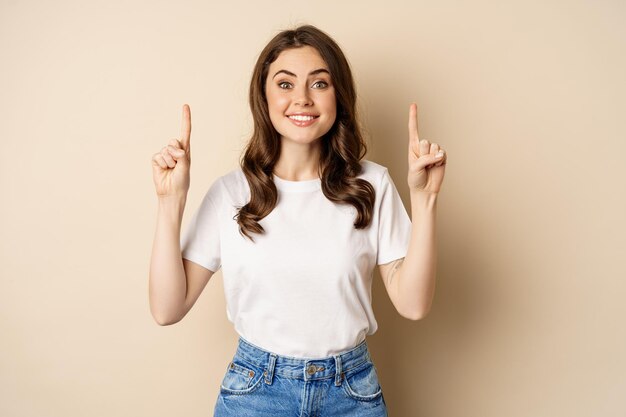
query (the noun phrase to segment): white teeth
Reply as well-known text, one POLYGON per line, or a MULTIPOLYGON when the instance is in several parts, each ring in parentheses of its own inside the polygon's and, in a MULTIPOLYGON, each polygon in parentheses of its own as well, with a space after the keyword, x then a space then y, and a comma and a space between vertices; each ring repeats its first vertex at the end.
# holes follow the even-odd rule
POLYGON ((313 119, 316 117, 310 116, 304 116, 296 115, 287 116, 289 117, 289 118, 300 121, 308 121, 313 119))

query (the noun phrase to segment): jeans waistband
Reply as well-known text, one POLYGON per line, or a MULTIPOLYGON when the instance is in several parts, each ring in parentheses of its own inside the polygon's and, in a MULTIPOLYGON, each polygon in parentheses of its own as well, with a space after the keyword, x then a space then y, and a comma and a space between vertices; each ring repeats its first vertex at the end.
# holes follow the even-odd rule
POLYGON ((371 358, 366 339, 353 348, 324 358, 299 358, 281 355, 268 351, 255 345, 240 336, 235 357, 254 365, 265 369, 265 382, 271 385, 274 374, 286 378, 312 380, 335 377, 335 385, 339 385, 347 372, 371 362, 371 358))

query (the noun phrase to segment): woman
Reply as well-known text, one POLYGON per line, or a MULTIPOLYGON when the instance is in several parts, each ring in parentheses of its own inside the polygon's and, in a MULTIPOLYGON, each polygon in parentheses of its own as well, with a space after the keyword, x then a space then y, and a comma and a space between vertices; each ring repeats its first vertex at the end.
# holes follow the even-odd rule
POLYGON ((182 135, 153 156, 153 174, 159 200, 159 213, 150 271, 150 309, 158 324, 173 324, 186 315, 215 271, 222 267, 228 317, 240 336, 237 349, 224 374, 214 412, 214 416, 387 416, 386 402, 365 339, 378 328, 371 306, 371 280, 374 267, 378 264, 390 298, 402 317, 420 319, 430 307, 434 289, 434 215, 446 159, 438 145, 418 140, 416 105, 409 106, 409 184, 414 218, 420 226, 414 229, 386 167, 364 159, 366 149, 355 116, 356 93, 348 61, 334 40, 314 26, 307 25, 278 33, 261 52, 253 72, 249 98, 255 128, 239 167, 219 177, 210 187, 181 237, 180 228, 189 182, 191 116, 189 106, 184 105, 182 135))

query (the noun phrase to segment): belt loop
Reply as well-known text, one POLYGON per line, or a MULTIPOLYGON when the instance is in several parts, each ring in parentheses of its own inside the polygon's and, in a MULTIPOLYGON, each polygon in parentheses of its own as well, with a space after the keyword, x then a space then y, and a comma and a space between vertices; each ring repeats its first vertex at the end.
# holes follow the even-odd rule
POLYGON ((340 355, 334 355, 335 361, 336 372, 335 379, 335 384, 336 386, 340 386, 342 381, 343 375, 341 359, 340 355))
POLYGON ((275 366, 276 360, 276 356, 274 353, 270 353, 267 368, 264 372, 265 378, 265 383, 269 385, 271 385, 273 381, 273 377, 275 366))

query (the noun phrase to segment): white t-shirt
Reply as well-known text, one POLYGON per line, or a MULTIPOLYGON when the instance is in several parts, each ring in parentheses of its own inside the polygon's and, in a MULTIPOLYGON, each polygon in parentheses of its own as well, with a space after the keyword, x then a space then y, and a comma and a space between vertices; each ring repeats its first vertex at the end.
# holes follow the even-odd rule
POLYGON ((370 182, 376 191, 372 222, 367 229, 354 229, 356 210, 353 206, 334 203, 326 198, 321 189, 321 179, 290 181, 273 176, 279 194, 277 205, 269 215, 259 221, 265 230, 265 234, 252 233, 255 243, 241 235, 234 217, 238 207, 245 205, 250 199, 249 185, 240 167, 217 178, 210 187, 181 236, 182 257, 213 271, 222 268, 227 315, 238 334, 259 347, 281 355, 302 358, 322 358, 350 349, 378 330, 371 303, 371 285, 375 266, 406 256, 410 238, 411 221, 386 167, 364 159, 360 162, 364 170, 357 176, 370 182))

